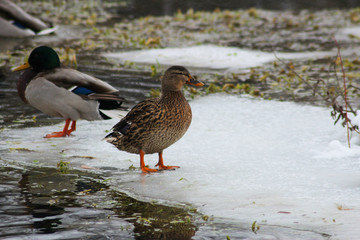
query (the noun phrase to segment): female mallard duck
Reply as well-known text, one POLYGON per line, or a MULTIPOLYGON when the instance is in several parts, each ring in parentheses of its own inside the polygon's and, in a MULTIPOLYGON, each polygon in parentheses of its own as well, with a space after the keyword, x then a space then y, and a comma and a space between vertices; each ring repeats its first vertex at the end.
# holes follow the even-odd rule
POLYGON ((144 154, 149 154, 158 153, 159 159, 157 166, 162 170, 178 168, 178 166, 165 166, 163 162, 162 151, 180 139, 185 133, 190 125, 192 117, 191 109, 181 90, 184 84, 199 86, 203 86, 203 84, 192 77, 186 68, 180 66, 171 66, 165 73, 162 80, 161 93, 160 98, 154 98, 143 101, 139 103, 118 123, 113 128, 113 132, 106 136, 105 139, 114 145, 120 150, 126 151, 130 153, 140 154, 140 166, 144 173, 159 171, 158 170, 145 167, 144 154))
POLYGON ((37 18, 27 13, 22 9, 15 4, 8 0, 0 0, 0 36, 7 37, 24 37, 38 35, 47 34, 55 31, 55 28, 51 28, 51 26, 37 18))
POLYGON ((21 99, 26 103, 28 103, 39 110, 53 117, 61 117, 67 120, 63 131, 45 135, 46 138, 69 136, 71 132, 76 131, 76 119, 94 120, 109 119, 110 117, 103 110, 119 109, 124 99, 118 95, 118 90, 107 83, 101 80, 73 69, 61 68, 58 55, 52 48, 45 46, 41 46, 34 49, 31 53, 26 63, 14 69, 13 71, 25 70, 20 77, 17 86, 18 93, 21 99), (70 121, 72 120, 71 128, 69 130, 70 121))

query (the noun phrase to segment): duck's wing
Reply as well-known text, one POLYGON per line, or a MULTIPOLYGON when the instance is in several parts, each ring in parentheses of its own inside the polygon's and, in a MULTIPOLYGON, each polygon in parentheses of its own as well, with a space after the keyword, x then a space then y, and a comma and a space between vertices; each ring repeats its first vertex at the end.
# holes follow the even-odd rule
POLYGON ((99 104, 97 101, 86 101, 81 97, 63 88, 57 86, 43 77, 38 77, 30 82, 26 88, 25 93, 26 98, 30 105, 51 116, 58 117, 75 120, 79 119, 94 120, 99 120, 103 118, 100 116, 98 108, 99 104))
POLYGON ((6 0, 0 0, 0 13, 8 18, 12 19, 24 26, 33 30, 33 31, 38 32, 45 29, 49 27, 46 23, 45 23, 39 19, 34 17, 27 13, 22 9, 15 4, 10 1, 6 0))
POLYGON ((3 37, 22 37, 33 36, 36 34, 32 31, 27 31, 23 29, 19 28, 15 26, 10 22, 0 17, 0 27, 1 25, 0 32, 0 36, 3 37))
POLYGON ((84 73, 78 71, 74 69, 60 68, 55 69, 47 72, 43 72, 38 75, 39 77, 43 77, 50 81, 56 85, 68 89, 73 89, 77 87, 82 87, 92 91, 93 93, 100 94, 107 94, 117 92, 117 89, 113 87, 109 84, 101 80, 84 73))
POLYGON ((143 126, 148 126, 152 124, 157 116, 159 104, 158 106, 159 99, 157 98, 151 98, 153 99, 148 99, 143 101, 139 103, 134 107, 131 110, 122 120, 113 127, 113 131, 115 132, 119 132, 125 135, 130 132, 134 131, 139 128, 143 126))
POLYGON ((107 83, 101 80, 86 74, 73 69, 58 68, 51 71, 39 73, 37 77, 41 77, 46 79, 60 88, 66 89, 74 95, 78 95, 84 100, 94 100, 99 102, 99 107, 100 113, 103 119, 115 118, 120 118, 124 116, 124 107, 120 107, 125 100, 120 94, 118 90, 107 83))

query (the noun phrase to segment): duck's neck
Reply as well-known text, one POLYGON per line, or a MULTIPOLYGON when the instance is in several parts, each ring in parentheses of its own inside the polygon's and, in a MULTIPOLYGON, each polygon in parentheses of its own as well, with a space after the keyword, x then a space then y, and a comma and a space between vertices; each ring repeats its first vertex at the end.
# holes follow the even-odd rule
POLYGON ((32 69, 27 69, 21 74, 17 83, 17 89, 19 97, 26 103, 27 103, 26 97, 25 96, 25 92, 26 88, 29 83, 39 72, 32 69))
POLYGON ((161 94, 160 98, 160 102, 167 104, 177 104, 182 102, 186 102, 186 100, 182 92, 180 91, 162 91, 161 94))

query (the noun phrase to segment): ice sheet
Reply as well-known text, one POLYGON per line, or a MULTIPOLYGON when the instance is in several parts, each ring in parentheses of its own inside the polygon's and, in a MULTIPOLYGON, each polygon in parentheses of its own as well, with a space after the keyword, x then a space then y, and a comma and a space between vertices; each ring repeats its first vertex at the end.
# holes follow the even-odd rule
MULTIPOLYGON (((179 48, 172 48, 156 49, 122 52, 105 54, 106 57, 116 59, 123 63, 127 61, 142 63, 146 63, 166 65, 183 65, 189 67, 194 67, 214 69, 225 69, 234 72, 240 69, 259 66, 262 64, 277 60, 274 53, 245 49, 241 49, 234 47, 226 47, 211 45, 198 45, 200 46, 195 46, 179 48)), ((290 53, 276 53, 277 56, 282 59, 313 58, 323 56, 333 56, 337 54, 335 52, 312 52, 290 53)))
MULTIPOLYGON (((54 166, 61 159, 71 162, 70 167, 85 165, 98 168, 107 173, 113 187, 145 199, 158 199, 173 202, 191 204, 204 214, 227 218, 249 227, 254 220, 261 225, 276 225, 322 233, 331 234, 333 239, 357 239, 360 234, 360 148, 358 139, 354 138, 351 150, 347 146, 345 129, 338 125, 334 126, 328 109, 285 102, 270 101, 218 94, 199 98, 190 102, 193 113, 193 122, 187 134, 177 143, 164 151, 164 164, 181 165, 180 169, 143 176, 139 171, 139 156, 119 151, 109 144, 101 140, 116 121, 98 121, 92 122, 80 121, 73 137, 62 139, 45 140, 42 136, 52 131, 61 129, 62 125, 23 129, 11 129, 0 132, 0 137, 4 140, 0 147, 2 156, 0 161, 14 160, 23 164, 36 164, 54 166), (137 170, 128 169, 133 164, 137 170), (92 156, 92 160, 83 156, 92 156)), ((145 162, 152 167, 158 162, 156 155, 146 155, 145 162)), ((295 239, 306 239, 299 236, 295 239)))

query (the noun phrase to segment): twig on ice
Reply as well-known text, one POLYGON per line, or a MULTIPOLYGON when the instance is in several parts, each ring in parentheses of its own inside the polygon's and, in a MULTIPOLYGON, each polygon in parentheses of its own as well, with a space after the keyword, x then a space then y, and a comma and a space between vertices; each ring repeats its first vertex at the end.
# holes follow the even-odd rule
POLYGON ((347 137, 349 149, 351 147, 350 142, 349 122, 348 115, 348 105, 347 94, 346 79, 346 75, 344 70, 343 63, 340 50, 340 47, 334 35, 333 37, 338 50, 337 54, 340 60, 341 70, 342 70, 344 94, 345 108, 345 117, 347 132, 347 137))

